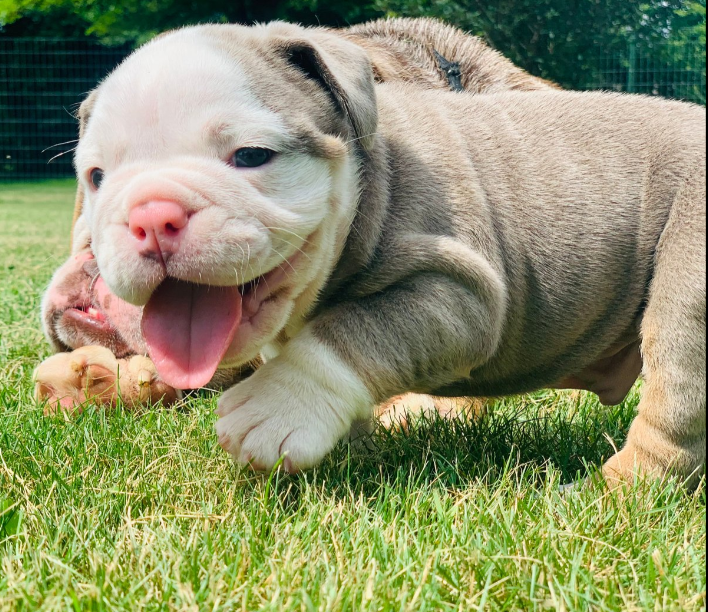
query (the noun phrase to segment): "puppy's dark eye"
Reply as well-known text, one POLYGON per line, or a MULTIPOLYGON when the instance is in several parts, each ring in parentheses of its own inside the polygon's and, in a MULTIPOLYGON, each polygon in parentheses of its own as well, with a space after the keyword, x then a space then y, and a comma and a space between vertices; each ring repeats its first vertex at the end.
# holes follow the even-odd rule
POLYGON ((236 167, 249 168, 253 168, 261 166, 268 162, 273 156, 275 152, 265 148, 246 147, 237 150, 232 157, 232 162, 236 167))
POLYGON ((104 173, 100 168, 95 168, 91 170, 89 177, 92 187, 97 190, 99 189, 103 181, 104 177, 104 173))

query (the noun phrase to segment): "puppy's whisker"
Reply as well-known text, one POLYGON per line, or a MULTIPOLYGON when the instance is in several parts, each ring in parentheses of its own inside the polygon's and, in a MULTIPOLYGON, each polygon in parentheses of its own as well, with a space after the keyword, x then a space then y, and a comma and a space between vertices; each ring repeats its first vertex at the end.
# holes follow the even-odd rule
MULTIPOLYGON (((249 258, 247 258, 244 263, 246 264, 247 268, 248 274, 242 274, 243 279, 244 278, 251 278, 249 279, 254 280, 259 276, 257 275, 256 275, 251 262, 249 258)), ((242 265, 242 269, 243 271, 243 267, 242 265)))
POLYGON ((48 164, 60 157, 68 153, 70 153, 76 150, 76 147, 73 148, 68 150, 60 153, 51 158, 47 163, 48 164))
POLYGON ((78 114, 79 108, 81 103, 79 101, 78 103, 74 103, 70 105, 70 107, 74 107, 74 111, 71 111, 65 106, 62 107, 65 112, 71 116, 74 120, 78 120, 78 114))
POLYGON ((248 249, 248 254, 240 244, 236 244, 241 251, 242 255, 242 260, 240 264, 239 269, 233 269, 236 275, 237 281, 240 275, 241 281, 236 283, 239 285, 244 284, 242 280, 248 277, 245 270, 246 265, 251 276, 253 276, 254 272, 250 260, 250 247, 251 246, 247 245, 248 249))
POLYGON ((97 271, 92 277, 90 282, 88 291, 89 295, 92 293, 95 285, 100 276, 100 271, 97 271))
MULTIPOLYGON (((280 231, 291 234, 297 238, 302 241, 303 245, 307 244, 307 240, 296 233, 287 230, 283 228, 276 227, 272 227, 264 226, 266 230, 275 231, 280 231)), ((298 246, 280 237, 279 239, 286 244, 292 247, 306 258, 311 259, 309 255, 298 246)))
POLYGON ((252 276, 254 273, 250 259, 250 245, 247 244, 248 254, 246 252, 240 244, 236 246, 238 246, 242 253, 242 257, 243 257, 240 268, 241 268, 241 277, 246 278, 247 276, 244 271, 244 266, 248 266, 248 271, 252 276))
POLYGON ((285 228, 272 226, 263 226, 266 230, 288 233, 302 241, 303 243, 307 242, 307 239, 292 231, 285 228))
POLYGON ((283 268, 283 264, 287 264, 294 273, 295 269, 294 268, 288 259, 286 258, 279 252, 275 249, 273 249, 276 254, 280 256, 283 260, 276 266, 280 269, 287 275, 287 271, 283 268))
POLYGON ((254 294, 257 294, 258 289, 262 281, 265 282, 266 287, 269 293, 271 291, 270 290, 267 283, 263 277, 258 277, 252 281, 251 280, 252 285, 251 290, 254 294))
MULTIPOLYGON (((256 275, 252 265, 250 251, 250 244, 247 243, 247 259, 249 271, 251 276, 255 278, 259 276, 257 275, 256 275)), ((258 282, 256 285, 257 286, 258 282)))
POLYGON ((75 139, 73 140, 72 140, 55 144, 48 147, 41 151, 43 153, 51 149, 61 146, 69 144, 77 143, 79 139, 75 139))
MULTIPOLYGON (((284 275, 287 280, 290 280, 289 270, 285 269, 282 264, 277 264, 277 268, 282 271, 284 275)), ((293 270, 294 272, 294 270, 291 265, 290 267, 292 271, 293 270)))
POLYGON ((379 132, 373 132, 373 133, 362 135, 355 138, 349 140, 344 143, 345 145, 362 139, 371 137, 379 134, 379 132))
POLYGON ((245 251, 241 245, 239 244, 237 244, 237 245, 241 251, 242 255, 241 268, 243 267, 243 263, 247 260, 245 251))
POLYGON ((374 220, 371 217, 361 210, 361 208, 357 208, 354 215, 355 220, 357 216, 372 222, 373 224, 374 220))
MULTIPOLYGON (((283 258, 283 261, 278 264, 279 265, 277 266, 285 272, 285 270, 282 266, 284 265, 282 264, 287 264, 292 272, 296 271, 289 259, 283 257, 282 254, 275 250, 276 254, 277 254, 283 258)), ((303 255, 307 257, 307 255, 303 253, 303 255)))
MULTIPOLYGON (((281 239, 282 242, 294 248, 296 252, 298 252, 304 257, 309 260, 312 258, 304 251, 299 247, 293 244, 288 241, 281 239)), ((282 257, 283 257, 281 253, 280 253, 274 249, 273 249, 276 253, 282 257)))

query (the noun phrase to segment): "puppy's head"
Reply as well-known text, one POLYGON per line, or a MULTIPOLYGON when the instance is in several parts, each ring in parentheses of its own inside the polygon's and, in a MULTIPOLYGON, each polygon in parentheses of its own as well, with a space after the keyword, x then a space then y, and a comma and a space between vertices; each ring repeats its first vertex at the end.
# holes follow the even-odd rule
POLYGON ((210 380, 217 366, 230 367, 249 361, 287 326, 295 327, 310 308, 341 252, 358 197, 357 174, 362 152, 373 143, 377 117, 372 71, 364 50, 329 33, 278 23, 254 28, 235 26, 199 26, 164 35, 137 51, 100 85, 82 110, 84 124, 75 162, 84 200, 79 223, 85 227, 103 280, 116 296, 136 306, 143 306, 142 330, 148 350, 164 381, 178 388, 200 387, 210 380))

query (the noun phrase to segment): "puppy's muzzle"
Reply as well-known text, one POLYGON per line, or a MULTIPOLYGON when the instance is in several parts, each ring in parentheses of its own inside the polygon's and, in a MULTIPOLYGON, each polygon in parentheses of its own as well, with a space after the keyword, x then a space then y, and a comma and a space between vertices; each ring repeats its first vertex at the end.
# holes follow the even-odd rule
POLYGON ((179 250, 182 237, 189 223, 189 216, 186 210, 178 203, 168 200, 148 201, 135 207, 130 211, 128 223, 135 247, 141 256, 160 262, 165 263, 179 250))

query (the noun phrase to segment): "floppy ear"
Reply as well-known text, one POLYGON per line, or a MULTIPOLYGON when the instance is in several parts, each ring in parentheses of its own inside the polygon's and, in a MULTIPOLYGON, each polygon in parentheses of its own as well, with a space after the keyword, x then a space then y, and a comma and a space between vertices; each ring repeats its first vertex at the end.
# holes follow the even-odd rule
POLYGON ((276 46, 290 64, 316 83, 327 92, 341 113, 345 116, 352 128, 354 135, 364 148, 368 149, 373 143, 377 125, 377 107, 372 64, 366 51, 357 45, 324 30, 299 30, 299 36, 293 37, 277 36, 273 39, 276 46))
MULTIPOLYGON (((83 137, 89 119, 97 96, 97 91, 93 90, 81 104, 77 116, 79 123, 79 140, 83 137)), ((84 197, 83 188, 80 183, 77 186, 72 224, 71 243, 72 251, 74 247, 74 237, 76 224, 82 212, 84 197)))

